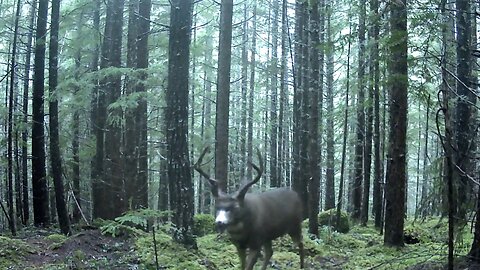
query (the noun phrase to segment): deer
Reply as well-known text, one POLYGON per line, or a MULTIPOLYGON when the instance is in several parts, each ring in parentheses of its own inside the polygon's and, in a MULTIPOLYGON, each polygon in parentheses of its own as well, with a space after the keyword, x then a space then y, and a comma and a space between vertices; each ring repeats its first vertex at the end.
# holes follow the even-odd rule
POLYGON ((219 181, 211 177, 201 169, 202 160, 210 148, 206 147, 194 165, 194 169, 208 181, 212 195, 215 201, 215 226, 220 233, 227 232, 230 240, 236 248, 240 260, 241 270, 252 270, 258 259, 262 246, 264 250, 264 260, 261 270, 266 269, 273 254, 272 241, 284 235, 288 234, 299 249, 300 263, 300 268, 304 268, 304 254, 302 238, 302 233, 303 207, 299 195, 294 191, 287 188, 278 188, 259 193, 247 193, 250 187, 260 180, 263 173, 263 164, 261 154, 257 148, 257 154, 260 165, 258 166, 249 161, 249 163, 256 172, 256 178, 242 185, 238 191, 229 194, 219 188, 219 181))

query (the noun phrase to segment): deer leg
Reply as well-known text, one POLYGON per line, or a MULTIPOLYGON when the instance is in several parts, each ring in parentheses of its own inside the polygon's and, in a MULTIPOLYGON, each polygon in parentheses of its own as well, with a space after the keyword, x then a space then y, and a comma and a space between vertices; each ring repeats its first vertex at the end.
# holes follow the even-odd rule
POLYGON ((271 241, 268 241, 263 245, 265 254, 263 265, 261 269, 263 270, 267 270, 266 269, 273 254, 272 243, 271 241))
POLYGON ((300 262, 300 268, 303 269, 304 267, 304 248, 302 240, 301 229, 300 230, 300 234, 290 234, 291 237, 294 243, 298 246, 299 250, 300 262))
POLYGON ((249 252, 247 258, 247 264, 245 270, 253 270, 253 268, 257 260, 260 253, 260 249, 251 249, 250 247, 249 252))
POLYGON ((239 255, 241 266, 241 270, 243 270, 245 269, 246 261, 246 248, 241 248, 240 246, 236 246, 238 255, 239 255))

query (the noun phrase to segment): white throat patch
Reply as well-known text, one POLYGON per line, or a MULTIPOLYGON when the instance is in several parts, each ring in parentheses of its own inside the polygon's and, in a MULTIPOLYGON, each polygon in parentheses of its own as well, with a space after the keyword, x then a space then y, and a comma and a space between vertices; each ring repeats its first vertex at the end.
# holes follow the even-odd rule
POLYGON ((230 220, 230 212, 228 211, 223 210, 219 210, 216 215, 215 223, 216 222, 217 223, 224 224, 228 224, 230 220))

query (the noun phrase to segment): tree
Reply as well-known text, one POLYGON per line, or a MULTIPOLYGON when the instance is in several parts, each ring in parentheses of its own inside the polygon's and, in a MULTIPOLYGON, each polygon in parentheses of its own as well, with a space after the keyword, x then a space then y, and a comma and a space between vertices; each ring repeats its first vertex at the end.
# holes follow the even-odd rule
MULTIPOLYGON (((111 106, 117 102, 121 95, 122 89, 122 78, 120 72, 114 72, 113 74, 109 74, 106 82, 107 100, 109 105, 108 116, 106 124, 106 138, 108 138, 108 142, 105 146, 105 180, 109 186, 109 190, 111 193, 111 210, 109 213, 111 219, 119 216, 127 210, 127 202, 125 198, 125 188, 123 180, 123 172, 121 148, 121 134, 122 134, 120 122, 122 118, 122 112, 120 108, 111 106)), ((109 53, 110 67, 117 68, 121 67, 122 44, 123 32, 123 22, 124 0, 112 0, 109 7, 112 11, 110 35, 111 41, 109 53)))
MULTIPOLYGON (((18 0, 16 10, 14 30, 14 35, 12 49, 10 68, 10 84, 8 96, 8 125, 7 144, 8 174, 7 178, 8 192, 8 202, 9 214, 8 212, 9 220, 9 227, 12 235, 16 236, 16 219, 14 213, 14 205, 13 168, 13 124, 14 104, 15 72, 16 68, 17 50, 17 44, 20 12, 21 6, 21 2, 22 1, 18 0)), ((21 208, 17 208, 17 211, 21 211, 21 208)), ((19 193, 20 189, 15 191, 19 193)))
POLYGON ((293 81, 294 79, 293 108, 293 137, 292 154, 293 158, 292 171, 292 187, 301 197, 304 207, 304 217, 306 218, 310 212, 309 212, 307 172, 308 172, 306 156, 307 145, 309 141, 307 135, 308 125, 306 111, 307 107, 306 102, 308 99, 308 93, 307 89, 308 84, 306 80, 307 76, 308 56, 308 47, 306 46, 308 39, 308 31, 306 31, 308 14, 307 11, 307 3, 303 1, 296 1, 295 8, 295 45, 294 68, 293 81))
MULTIPOLYGON (((371 180, 372 147, 373 127, 373 120, 374 86, 374 77, 375 73, 374 68, 374 62, 375 62, 372 58, 369 62, 370 67, 369 68, 368 95, 365 106, 366 118, 365 136, 364 149, 364 170, 362 200, 361 221, 363 225, 366 225, 368 220, 369 214, 370 188, 371 180)), ((369 31, 369 38, 371 39, 374 31, 369 31)), ((372 43, 369 47, 373 47, 372 43)))
MULTIPOLYGON (((148 141, 147 132, 148 128, 147 123, 147 110, 148 106, 147 99, 144 95, 139 101, 138 107, 136 113, 136 126, 138 133, 138 153, 137 196, 135 196, 133 202, 135 208, 143 208, 148 207, 148 141)), ((135 92, 145 94, 146 91, 147 70, 149 66, 149 50, 148 46, 150 27, 151 0, 139 0, 139 14, 138 25, 140 30, 137 39, 137 67, 139 71, 139 78, 140 82, 137 85, 135 92)))
POLYGON ((406 159, 407 100, 408 79, 407 54, 407 11, 406 0, 402 0, 391 4, 390 11, 390 41, 389 51, 391 55, 391 61, 388 66, 389 71, 390 105, 390 115, 389 150, 387 168, 385 198, 386 202, 385 211, 385 227, 384 242, 386 245, 399 246, 404 246, 404 235, 403 231, 404 227, 405 203, 406 159))
POLYGON ((171 2, 170 22, 168 80, 167 85, 166 100, 167 106, 165 111, 166 127, 168 175, 169 183, 170 205, 173 215, 172 220, 177 229, 174 232, 174 239, 179 242, 191 247, 196 248, 196 241, 192 233, 193 225, 194 204, 193 197, 193 185, 190 164, 188 146, 188 107, 189 75, 189 52, 192 18, 193 2, 190 0, 175 0, 171 2))
POLYGON ((364 170, 363 166, 364 158, 364 145, 365 139, 364 135, 365 129, 365 113, 364 109, 365 101, 365 85, 364 81, 365 71, 365 36, 366 28, 365 30, 366 5, 365 1, 359 1, 360 8, 358 32, 359 45, 358 54, 358 78, 357 111, 356 141, 355 144, 355 176, 352 191, 352 197, 353 209, 352 218, 356 220, 360 220, 361 214, 362 190, 362 185, 364 177, 364 170))
MULTIPOLYGON (((248 124, 247 133, 247 161, 252 164, 253 160, 253 142, 254 104, 255 83, 256 69, 257 40, 257 5, 255 1, 253 9, 252 23, 251 46, 250 72, 249 90, 248 101, 248 109, 247 120, 248 124)), ((247 179, 252 179, 252 166, 248 166, 246 176, 247 179)))
POLYGON ((320 168, 319 164, 321 151, 318 146, 321 142, 321 132, 319 135, 319 122, 321 122, 321 117, 319 120, 319 112, 322 108, 323 90, 323 79, 321 82, 320 70, 323 66, 323 60, 321 66, 319 60, 319 53, 318 45, 321 39, 319 38, 321 26, 320 20, 319 7, 323 10, 323 2, 319 4, 320 1, 316 0, 310 3, 310 28, 311 26, 310 43, 311 50, 309 60, 311 69, 310 76, 309 103, 310 110, 309 129, 309 143, 308 147, 310 184, 309 182, 309 233, 318 236, 318 223, 320 178, 320 168))
MULTIPOLYGON (((35 13, 36 9, 37 1, 32 1, 29 17, 29 30, 27 36, 26 50, 25 57, 25 62, 24 75, 25 77, 23 85, 23 99, 22 103, 23 111, 22 109, 23 117, 23 123, 26 127, 28 123, 28 110, 30 78, 31 60, 32 49, 33 35, 33 28, 35 21, 35 13)), ((22 183, 23 211, 22 222, 25 226, 27 224, 30 218, 30 214, 28 184, 28 129, 23 127, 22 134, 22 183)))
MULTIPOLYGON (((136 181, 138 174, 137 154, 136 149, 138 145, 138 130, 136 129, 135 114, 138 105, 134 102, 135 106, 128 107, 125 112, 125 120, 124 139, 125 149, 124 153, 125 171, 126 201, 132 201, 136 194, 136 181)), ((127 5, 128 9, 127 49, 127 57, 126 64, 127 68, 134 70, 136 69, 137 55, 137 32, 139 28, 138 25, 138 0, 129 0, 127 5)), ((137 81, 134 71, 133 75, 127 77, 126 81, 125 93, 129 99, 133 99, 133 95, 137 81)))
POLYGON ((370 32, 371 32, 370 37, 372 44, 370 50, 371 63, 370 65, 371 73, 373 73, 373 81, 370 82, 373 84, 374 106, 374 129, 373 133, 374 147, 374 172, 373 195, 372 209, 375 219, 375 227, 380 229, 382 221, 382 203, 383 199, 382 184, 383 180, 381 163, 380 127, 380 94, 379 81, 380 77, 379 60, 379 29, 378 0, 372 0, 370 6, 370 11, 373 15, 373 20, 370 32))
POLYGON ((281 186, 281 180, 279 176, 278 162, 279 158, 278 147, 278 120, 277 116, 278 90, 277 91, 278 83, 278 32, 279 10, 279 0, 272 0, 272 6, 273 12, 271 33, 272 35, 272 61, 270 70, 271 76, 271 94, 270 118, 271 122, 270 131, 270 186, 273 187, 277 187, 281 186))
MULTIPOLYGON (((102 77, 98 83, 94 90, 94 105, 92 109, 93 130, 95 135, 95 153, 92 164, 92 190, 93 212, 93 218, 109 219, 108 213, 110 212, 110 198, 109 200, 110 193, 107 193, 108 187, 104 177, 105 167, 104 163, 105 143, 105 125, 107 113, 106 110, 106 97, 104 89, 107 86, 106 79, 102 77)), ((100 53, 100 69, 103 70, 107 68, 110 64, 110 59, 109 52, 111 45, 112 12, 111 7, 111 0, 108 3, 106 13, 104 33, 101 48, 95 50, 100 53)), ((95 10, 94 19, 94 27, 99 30, 99 15, 98 18, 95 10)), ((96 71, 98 57, 93 56, 92 71, 96 71)), ((100 0, 97 0, 96 7, 100 7, 100 0)))
POLYGON ((48 17, 48 0, 39 0, 36 33, 34 71, 32 101, 32 179, 34 226, 47 226, 50 220, 50 213, 48 199, 48 193, 45 164, 45 149, 44 120, 44 89, 45 67, 45 57, 46 29, 48 17))
POLYGON ((60 152, 60 145, 58 119, 58 100, 59 96, 57 91, 58 79, 58 36, 59 28, 60 6, 60 0, 52 0, 51 25, 50 33, 49 56, 49 113, 50 145, 50 162, 55 192, 55 202, 60 228, 63 234, 67 235, 70 234, 70 225, 64 195, 64 190, 62 178, 62 160, 60 152))
POLYGON ((471 15, 470 1, 466 0, 456 0, 456 34, 457 72, 458 83, 456 84, 457 98, 454 117, 454 141, 458 148, 455 154, 455 163, 458 170, 456 182, 457 182, 457 213, 455 213, 458 224, 465 224, 468 206, 468 195, 471 194, 471 186, 469 178, 469 173, 474 171, 474 164, 471 159, 474 154, 474 142, 476 134, 475 129, 476 129, 475 120, 475 114, 471 104, 475 104, 475 93, 471 91, 472 81, 471 74, 472 70, 471 63, 471 15))
POLYGON ((335 182, 334 180, 335 168, 334 151, 335 153, 334 144, 334 95, 333 91, 334 85, 333 86, 334 77, 334 45, 332 41, 333 33, 331 22, 331 17, 332 9, 331 4, 327 5, 326 16, 327 23, 326 32, 326 42, 327 46, 326 55, 327 59, 326 64, 326 102, 327 122, 326 126, 327 134, 326 144, 327 144, 326 150, 327 154, 326 159, 325 205, 325 210, 327 210, 335 208, 335 182))
POLYGON ((218 54, 218 64, 217 85, 216 108, 215 139, 215 177, 219 182, 219 186, 220 190, 227 191, 228 175, 228 152, 229 130, 229 109, 231 57, 232 32, 233 0, 221 0, 220 23, 219 45, 218 54))

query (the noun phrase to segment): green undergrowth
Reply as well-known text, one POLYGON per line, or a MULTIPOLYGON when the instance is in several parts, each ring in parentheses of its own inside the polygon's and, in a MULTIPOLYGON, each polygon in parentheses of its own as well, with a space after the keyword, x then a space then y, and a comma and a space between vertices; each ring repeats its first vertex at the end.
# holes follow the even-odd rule
POLYGON ((34 253, 36 250, 21 240, 0 236, 0 269, 6 269, 11 266, 17 264, 21 264, 29 253, 34 253))
MULTIPOLYGON (((383 237, 370 223, 367 227, 355 225, 351 227, 349 232, 345 234, 337 232, 326 226, 320 227, 320 234, 318 238, 309 235, 304 227, 305 263, 306 269, 440 269, 446 263, 447 251, 447 225, 437 219, 432 219, 424 222, 406 222, 405 230, 407 234, 412 234, 419 239, 419 243, 406 245, 402 248, 388 247, 383 244, 383 237)), ((224 234, 209 233, 197 238, 198 250, 193 251, 173 242, 167 229, 156 233, 158 249, 158 257, 160 269, 202 269, 235 270, 239 269, 239 260, 235 248, 224 234)), ((289 237, 285 236, 274 241, 273 248, 274 252, 269 269, 283 269, 288 270, 299 269, 299 259, 298 250, 289 237)), ((146 234, 137 240, 136 250, 140 255, 143 269, 155 269, 155 260, 152 237, 146 234)), ((457 257, 465 255, 468 250, 466 243, 471 244, 471 234, 465 230, 457 233, 459 239, 464 239, 456 243, 457 257)), ((260 269, 262 262, 261 258, 255 268, 260 269)))
MULTIPOLYGON (((369 222, 368 226, 351 225, 348 233, 340 233, 328 226, 320 226, 318 238, 307 233, 308 226, 303 227, 304 237, 305 269, 406 269, 410 270, 421 269, 441 269, 446 265, 448 227, 445 220, 428 219, 414 222, 407 221, 405 225, 405 233, 415 240, 416 244, 407 244, 402 248, 387 247, 383 243, 383 237, 369 222)), ((195 218, 198 250, 189 249, 173 241, 171 236, 172 226, 168 223, 156 228, 157 257, 159 269, 184 270, 239 270, 239 260, 235 247, 231 244, 226 234, 220 235, 212 231, 211 217, 202 216, 195 218)), ((113 223, 105 223, 103 233, 124 236, 104 247, 106 254, 122 252, 115 257, 119 265, 136 265, 137 269, 156 269, 154 243, 151 232, 146 232, 138 228, 140 223, 144 225, 144 221, 132 222, 133 218, 129 217, 127 222, 121 219, 113 223), (130 241, 126 248, 116 248, 112 245, 123 245, 126 236, 130 241), (137 227, 125 235, 124 226, 133 226, 137 227)), ((86 250, 73 250, 67 258, 42 268, 31 268, 25 267, 22 269, 113 269, 112 257, 90 257, 86 250)), ((287 235, 272 242, 274 252, 269 269, 277 269, 288 270, 299 269, 299 261, 298 248, 287 235)), ((8 269, 7 266, 23 264, 28 255, 39 252, 25 242, 0 236, 0 269, 8 269)), ((472 235, 468 227, 456 231, 456 257, 461 258, 468 252, 472 239, 472 235)), ((75 237, 68 238, 58 234, 45 234, 42 238, 46 240, 49 250, 55 253, 58 246, 75 243, 75 237)), ((255 269, 260 269, 263 259, 259 259, 255 269)))

